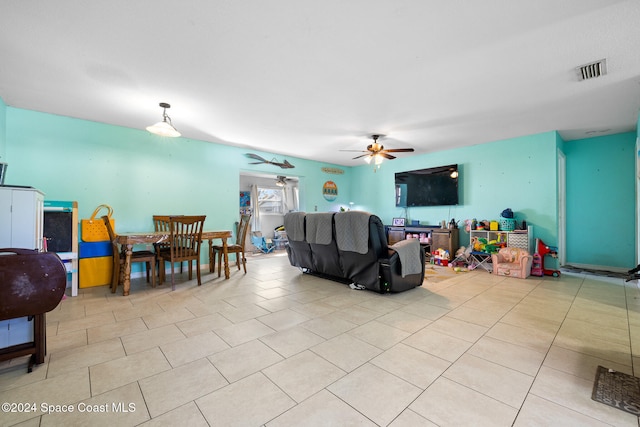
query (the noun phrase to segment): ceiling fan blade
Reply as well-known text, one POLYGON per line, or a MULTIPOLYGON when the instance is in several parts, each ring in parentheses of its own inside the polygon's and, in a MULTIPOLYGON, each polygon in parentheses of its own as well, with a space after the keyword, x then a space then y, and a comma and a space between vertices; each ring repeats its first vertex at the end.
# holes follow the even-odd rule
POLYGON ((370 156, 370 154, 362 154, 362 155, 354 157, 353 159, 356 159, 368 156, 370 156))
POLYGON ((365 150, 340 150, 338 151, 345 152, 368 152, 365 150))
POLYGON ((414 149, 412 148, 400 148, 398 149, 386 149, 383 151, 388 152, 414 152, 414 149))
POLYGON ((387 153, 388 152, 379 152, 378 155, 380 155, 388 159, 395 159, 396 157, 387 153))

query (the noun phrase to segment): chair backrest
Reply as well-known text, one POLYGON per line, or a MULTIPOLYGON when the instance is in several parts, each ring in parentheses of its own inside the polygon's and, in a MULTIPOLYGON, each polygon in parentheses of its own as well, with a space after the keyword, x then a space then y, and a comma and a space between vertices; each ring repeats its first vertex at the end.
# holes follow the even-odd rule
POLYGON ((170 228, 169 220, 170 216, 168 215, 153 215, 153 220, 155 232, 156 231, 170 232, 170 228))
POLYGON ((249 227, 251 216, 252 215, 244 214, 240 216, 240 222, 238 223, 238 227, 236 235, 236 244, 240 246, 244 247, 246 237, 249 227))
POLYGON ((203 226, 206 216, 169 216, 170 233, 171 237, 170 242, 172 259, 198 258, 200 254, 200 249, 202 236, 203 226))
POLYGON ((111 225, 110 219, 107 215, 101 217, 106 227, 109 237, 110 242, 111 240, 113 254, 114 258, 117 258, 119 253, 118 246, 116 241, 117 235, 113 229, 111 225))

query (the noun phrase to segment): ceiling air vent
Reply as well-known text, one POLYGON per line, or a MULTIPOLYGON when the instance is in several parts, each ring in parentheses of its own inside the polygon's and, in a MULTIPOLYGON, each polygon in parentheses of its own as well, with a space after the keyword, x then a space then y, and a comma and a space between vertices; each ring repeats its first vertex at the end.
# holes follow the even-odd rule
POLYGON ((581 81, 596 78, 606 74, 607 73, 606 66, 606 59, 602 59, 597 61, 577 67, 578 80, 581 81))

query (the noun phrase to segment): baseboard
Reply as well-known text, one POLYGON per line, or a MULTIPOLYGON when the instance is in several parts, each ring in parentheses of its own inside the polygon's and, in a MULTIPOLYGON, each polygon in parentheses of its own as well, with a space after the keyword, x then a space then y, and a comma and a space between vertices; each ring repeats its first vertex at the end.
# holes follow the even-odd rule
POLYGON ((615 267, 599 265, 588 264, 574 263, 567 263, 566 265, 561 267, 573 267, 581 269, 590 270, 605 271, 626 274, 629 269, 621 267, 615 267))

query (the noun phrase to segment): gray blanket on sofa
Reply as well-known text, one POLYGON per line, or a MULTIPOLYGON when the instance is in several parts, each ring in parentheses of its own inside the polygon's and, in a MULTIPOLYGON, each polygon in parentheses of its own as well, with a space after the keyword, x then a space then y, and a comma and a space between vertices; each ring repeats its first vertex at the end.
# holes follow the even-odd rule
POLYGON ((332 222, 334 213, 308 213, 306 216, 306 238, 308 243, 313 244, 329 245, 333 240, 333 226, 332 222))
POLYGON ((305 234, 304 223, 306 214, 303 212, 292 212, 285 215, 284 220, 284 224, 285 230, 287 234, 288 239, 292 241, 305 241, 305 234))
POLYGON ((366 254, 369 250, 368 246, 369 240, 369 223, 370 213, 359 211, 350 211, 348 212, 340 212, 335 215, 336 239, 336 243, 339 249, 343 251, 347 251, 356 252, 360 254, 366 254))
POLYGON ((421 248, 418 239, 407 239, 398 242, 390 247, 397 252, 401 263, 401 274, 403 278, 408 275, 421 273, 423 268, 420 254, 421 248))

